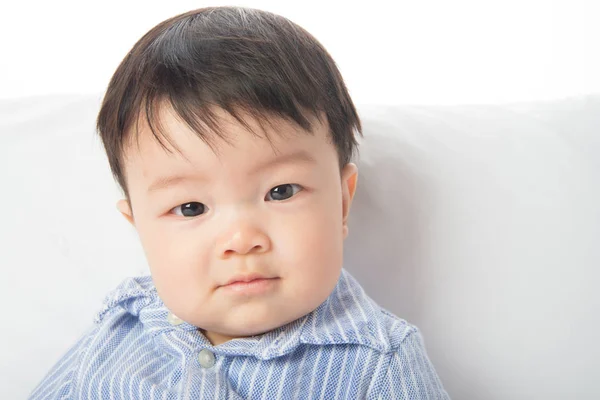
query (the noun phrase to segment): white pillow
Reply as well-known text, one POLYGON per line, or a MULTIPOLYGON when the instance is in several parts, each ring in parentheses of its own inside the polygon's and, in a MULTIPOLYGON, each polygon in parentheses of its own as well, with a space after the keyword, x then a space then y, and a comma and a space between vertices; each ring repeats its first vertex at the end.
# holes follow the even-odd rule
POLYGON ((421 327, 428 351, 451 397, 458 399, 599 399, 600 349, 596 339, 600 329, 600 293, 597 289, 600 271, 600 96, 594 95, 556 101, 527 104, 438 107, 363 107, 360 112, 366 129, 359 168, 361 175, 346 245, 346 266, 381 305, 421 327))
MULTIPOLYGON (((352 210, 344 264, 378 303, 421 328, 430 357, 451 396, 458 399, 600 398, 597 332, 600 327, 598 281, 600 222, 600 96, 592 95, 558 101, 525 104, 451 107, 359 106, 366 136, 361 147, 359 187, 352 210)), ((8 384, 0 386, 0 398, 24 398, 89 325, 105 294, 125 277, 149 273, 136 234, 114 208, 119 195, 93 127, 101 96, 53 96, 0 101, 0 176, 2 181, 0 240, 4 245, 0 257, 0 296, 6 306, 2 333, 0 374, 8 384)))

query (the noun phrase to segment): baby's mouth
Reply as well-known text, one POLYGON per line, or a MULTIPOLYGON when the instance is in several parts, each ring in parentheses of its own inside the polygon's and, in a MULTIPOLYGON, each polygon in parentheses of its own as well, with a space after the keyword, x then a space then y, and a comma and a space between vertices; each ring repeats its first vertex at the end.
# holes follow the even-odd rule
POLYGON ((276 277, 274 278, 257 278, 249 280, 241 281, 234 281, 219 288, 228 293, 235 294, 262 294, 270 291, 280 282, 280 278, 276 277))

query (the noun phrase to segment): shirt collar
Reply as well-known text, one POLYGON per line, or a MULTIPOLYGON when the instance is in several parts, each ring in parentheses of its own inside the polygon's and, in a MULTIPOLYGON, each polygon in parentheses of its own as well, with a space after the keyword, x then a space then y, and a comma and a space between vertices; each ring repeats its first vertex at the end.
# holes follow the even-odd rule
POLYGON ((343 268, 334 290, 326 300, 312 312, 290 323, 264 334, 253 337, 235 339, 214 347, 196 327, 185 322, 174 326, 168 321, 169 311, 160 298, 150 276, 128 278, 118 288, 108 295, 101 310, 94 319, 99 323, 107 314, 119 309, 139 318, 145 333, 151 336, 160 349, 175 356, 185 353, 193 354, 201 348, 208 348, 216 354, 227 356, 253 356, 264 360, 282 356, 293 351, 300 345, 316 345, 349 344, 364 345, 383 352, 390 351, 390 342, 384 326, 385 321, 381 308, 369 297, 350 273, 343 268))

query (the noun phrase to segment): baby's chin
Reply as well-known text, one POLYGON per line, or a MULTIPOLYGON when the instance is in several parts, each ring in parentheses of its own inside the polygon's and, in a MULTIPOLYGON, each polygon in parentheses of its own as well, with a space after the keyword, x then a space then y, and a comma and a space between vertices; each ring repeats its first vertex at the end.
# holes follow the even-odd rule
POLYGON ((273 314, 261 316, 256 314, 252 315, 247 315, 242 317, 229 315, 227 318, 220 318, 217 324, 198 324, 201 331, 207 331, 217 333, 222 336, 232 338, 245 338, 255 336, 259 336, 282 327, 306 315, 309 311, 292 314, 282 315, 273 314))

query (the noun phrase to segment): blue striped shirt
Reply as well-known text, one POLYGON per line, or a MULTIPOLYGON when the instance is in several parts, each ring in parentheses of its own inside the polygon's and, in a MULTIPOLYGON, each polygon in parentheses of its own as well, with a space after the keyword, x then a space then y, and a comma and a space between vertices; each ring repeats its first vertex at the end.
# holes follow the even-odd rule
POLYGON ((311 399, 445 399, 449 398, 428 358, 418 329, 378 306, 346 270, 342 270, 339 281, 331 295, 316 310, 297 320, 267 333, 252 337, 234 339, 214 347, 197 328, 178 319, 171 314, 159 297, 150 276, 129 278, 108 296, 91 329, 63 356, 31 394, 30 399, 311 399))

